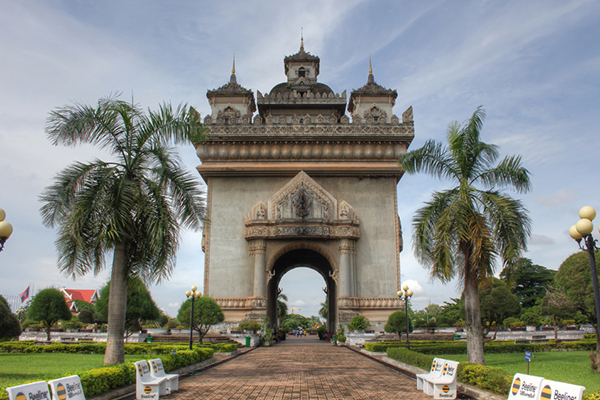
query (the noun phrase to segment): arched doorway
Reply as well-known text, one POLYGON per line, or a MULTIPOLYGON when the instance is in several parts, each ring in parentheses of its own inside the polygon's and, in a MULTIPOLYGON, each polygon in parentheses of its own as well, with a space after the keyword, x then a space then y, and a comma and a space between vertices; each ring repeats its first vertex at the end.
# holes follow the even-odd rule
POLYGON ((325 256, 314 250, 306 248, 300 248, 287 251, 275 259, 270 273, 271 277, 267 285, 267 315, 275 328, 277 321, 277 307, 276 303, 278 294, 279 285, 284 275, 291 270, 298 267, 305 267, 310 268, 318 272, 323 278, 326 287, 328 307, 327 327, 330 332, 335 331, 337 316, 336 312, 337 308, 337 288, 334 278, 334 269, 331 264, 325 256))

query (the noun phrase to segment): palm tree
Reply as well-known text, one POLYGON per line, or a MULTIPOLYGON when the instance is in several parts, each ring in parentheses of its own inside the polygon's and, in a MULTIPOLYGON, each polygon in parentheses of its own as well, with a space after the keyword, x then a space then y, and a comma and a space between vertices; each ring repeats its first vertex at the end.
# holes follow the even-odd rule
POLYGON ((480 133, 485 113, 480 106, 463 126, 455 122, 450 124, 447 133, 448 147, 430 140, 422 148, 409 152, 400 160, 406 173, 424 172, 435 177, 451 179, 457 186, 451 189, 433 193, 432 199, 422 208, 418 210, 413 220, 414 232, 413 243, 416 256, 430 271, 432 279, 436 278, 446 283, 456 276, 464 289, 466 318, 468 361, 485 365, 478 288, 493 274, 497 257, 501 257, 506 266, 515 261, 526 247, 526 242, 530 232, 530 220, 526 210, 520 202, 497 190, 496 187, 511 187, 521 194, 530 189, 529 171, 521 166, 521 158, 517 156, 506 157, 499 164, 494 165, 498 157, 497 146, 480 141, 480 133), (486 190, 478 189, 475 185, 483 186, 486 190))
POLYGON ((184 172, 179 156, 169 144, 197 143, 204 138, 204 130, 198 114, 192 107, 180 106, 175 110, 168 104, 161 105, 157 112, 149 110, 147 116, 140 107, 111 96, 99 100, 97 108, 81 104, 59 108, 51 112, 47 121, 46 132, 49 139, 54 145, 92 144, 108 151, 114 159, 110 161, 95 160, 89 163, 76 162, 59 173, 41 196, 43 223, 50 227, 58 226, 57 250, 59 255, 58 266, 61 271, 75 278, 90 272, 96 274, 104 268, 106 255, 113 252, 108 317, 108 338, 104 361, 106 365, 124 362, 123 338, 126 310, 128 276, 138 276, 147 283, 158 282, 170 276, 175 264, 180 227, 199 229, 205 214, 204 195, 193 176, 184 172))
POLYGON ((282 293, 278 293, 277 300, 277 313, 279 321, 279 323, 284 320, 287 315, 288 309, 288 307, 286 303, 288 300, 288 296, 282 293))

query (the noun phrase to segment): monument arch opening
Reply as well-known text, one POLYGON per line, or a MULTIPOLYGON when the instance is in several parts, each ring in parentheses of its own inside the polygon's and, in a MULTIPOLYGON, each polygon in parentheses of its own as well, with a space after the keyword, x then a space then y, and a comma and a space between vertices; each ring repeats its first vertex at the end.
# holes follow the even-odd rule
MULTIPOLYGON (((335 276, 335 268, 326 257, 318 251, 326 252, 316 246, 310 246, 309 243, 301 243, 293 246, 288 246, 289 250, 280 255, 272 264, 269 275, 270 277, 267 287, 267 315, 273 322, 277 321, 277 299, 281 281, 285 274, 294 269, 300 267, 304 267, 309 268, 317 272, 323 279, 327 296, 327 304, 328 312, 326 324, 329 332, 335 331, 336 315, 335 316, 337 292, 335 276)), ((322 282, 319 282, 319 291, 322 286, 322 282)), ((305 315, 307 318, 311 315, 305 315)))

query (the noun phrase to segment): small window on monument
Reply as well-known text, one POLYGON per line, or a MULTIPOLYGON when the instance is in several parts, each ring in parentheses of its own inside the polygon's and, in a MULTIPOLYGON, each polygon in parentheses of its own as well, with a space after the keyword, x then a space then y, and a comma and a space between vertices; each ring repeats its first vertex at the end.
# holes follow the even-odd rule
POLYGON ((224 117, 223 122, 226 126, 229 122, 229 118, 228 117, 224 117))
POLYGON ((306 72, 304 68, 300 68, 298 71, 298 76, 300 77, 304 77, 306 76, 306 72))
POLYGON ((299 123, 303 123, 304 122, 303 118, 300 118, 299 123))

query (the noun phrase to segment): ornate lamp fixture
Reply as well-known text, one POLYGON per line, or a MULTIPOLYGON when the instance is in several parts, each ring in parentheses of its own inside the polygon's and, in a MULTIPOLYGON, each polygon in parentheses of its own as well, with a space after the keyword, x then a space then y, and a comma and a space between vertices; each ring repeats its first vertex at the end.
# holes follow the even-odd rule
POLYGON ((191 296, 191 305, 190 326, 190 330, 189 349, 192 350, 193 340, 193 331, 194 323, 193 325, 194 313, 194 302, 196 297, 201 297, 202 293, 198 291, 195 290, 197 290, 197 286, 192 286, 191 291, 189 290, 185 292, 185 294, 189 299, 191 296))
POLYGON ((8 238, 9 238, 13 231, 13 228, 11 224, 5 221, 4 220, 6 215, 3 209, 0 209, 0 251, 2 251, 5 243, 8 238))
POLYGON ((597 241, 592 237, 593 225, 592 220, 596 217, 596 211, 591 206, 585 206, 579 210, 579 216, 581 219, 569 229, 569 233, 572 238, 578 242, 580 249, 588 252, 589 256, 594 293, 595 307, 597 322, 600 323, 600 297, 598 279, 595 258, 595 250, 599 250, 596 244, 597 241))
POLYGON ((406 321, 406 348, 410 350, 409 337, 409 325, 408 306, 408 302, 409 298, 413 296, 413 291, 409 289, 407 285, 403 285, 401 290, 397 292, 397 296, 399 297, 402 302, 402 299, 405 303, 405 308, 404 306, 406 321))

